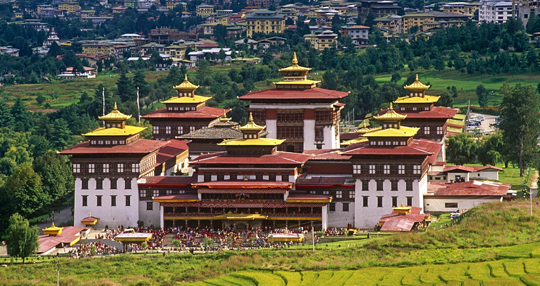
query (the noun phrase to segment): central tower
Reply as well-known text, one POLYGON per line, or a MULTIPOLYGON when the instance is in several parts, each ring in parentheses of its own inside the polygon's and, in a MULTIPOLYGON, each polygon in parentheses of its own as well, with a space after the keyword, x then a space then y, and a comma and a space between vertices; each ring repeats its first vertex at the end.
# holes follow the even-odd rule
POLYGON ((266 138, 281 139, 287 140, 282 144, 277 148, 282 151, 295 152, 301 152, 305 150, 326 149, 339 149, 339 131, 340 111, 345 105, 337 101, 347 96, 349 92, 335 91, 317 87, 318 81, 310 80, 308 73, 312 69, 298 65, 298 60, 294 52, 291 66, 279 70, 283 76, 283 80, 275 83, 275 89, 251 92, 239 98, 250 102, 247 112, 252 112, 255 123, 266 126, 266 130, 271 133, 266 138))

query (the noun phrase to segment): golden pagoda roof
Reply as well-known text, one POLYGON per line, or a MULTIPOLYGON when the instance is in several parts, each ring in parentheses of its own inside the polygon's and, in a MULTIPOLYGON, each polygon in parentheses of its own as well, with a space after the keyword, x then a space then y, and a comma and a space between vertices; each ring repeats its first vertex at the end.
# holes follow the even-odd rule
POLYGON ((401 206, 397 207, 393 207, 393 212, 400 213, 409 213, 411 211, 411 207, 407 206, 403 206, 403 203, 401 203, 401 206))
POLYGON ((260 138, 256 138, 254 139, 235 139, 225 140, 217 145, 221 146, 277 146, 281 144, 286 140, 282 139, 260 138))
POLYGON ((100 136, 127 136, 134 135, 141 132, 147 128, 145 127, 140 127, 127 125, 123 128, 106 128, 102 127, 95 130, 82 135, 87 137, 100 136))
POLYGON ((52 224, 50 227, 46 228, 43 229, 45 235, 58 235, 62 233, 62 227, 56 227, 53 221, 52 224))
POLYGON ((407 96, 400 97, 394 101, 394 103, 399 104, 404 104, 411 103, 409 104, 418 103, 434 103, 438 101, 440 97, 438 96, 424 95, 424 97, 412 96, 413 97, 407 96))
POLYGON ((302 80, 300 81, 282 81, 274 82, 275 85, 311 85, 313 86, 322 81, 306 80, 302 80))
POLYGON ((127 115, 122 113, 123 112, 118 111, 117 105, 116 101, 114 107, 112 111, 106 115, 97 117, 101 120, 109 120, 120 121, 124 121, 132 117, 131 115, 127 115))
POLYGON ((163 103, 168 104, 174 103, 189 104, 197 104, 208 101, 212 97, 207 97, 195 95, 193 97, 189 96, 177 97, 173 97, 167 100, 163 101, 163 103))
POLYGON ((390 103, 390 105, 389 109, 385 114, 378 116, 374 116, 374 119, 382 121, 391 121, 402 120, 406 118, 408 116, 406 115, 402 115, 397 113, 393 108, 392 103, 390 103))
POLYGON ((357 126, 361 128, 359 128, 354 131, 355 133, 364 134, 370 131, 371 129, 367 127, 367 120, 363 120, 361 125, 363 126, 358 125, 360 126, 357 126))
POLYGON ((265 220, 269 217, 268 216, 259 214, 234 214, 228 213, 230 214, 223 214, 215 216, 214 219, 231 220, 265 220))
POLYGON ((368 141, 368 139, 366 138, 355 138, 357 139, 353 139, 341 142, 340 145, 343 146, 348 146, 352 144, 364 142, 368 141))
POLYGON ((176 86, 173 86, 174 89, 179 90, 189 90, 191 91, 196 89, 200 86, 192 84, 188 79, 187 74, 185 74, 185 78, 183 82, 180 84, 176 86))
POLYGON ((244 131, 260 131, 266 128, 266 126, 261 126, 256 124, 253 119, 252 112, 250 112, 250 114, 248 122, 246 125, 239 127, 239 130, 244 131))
POLYGON ((297 59, 296 52, 294 52, 291 66, 285 68, 279 69, 280 72, 285 71, 310 71, 312 68, 303 67, 298 65, 298 61, 297 59))
POLYGON ((418 131, 421 128, 417 128, 407 127, 402 126, 398 129, 393 128, 381 129, 381 130, 364 134, 364 137, 411 137, 415 135, 418 131))
POLYGON ((405 89, 410 90, 408 89, 415 90, 426 90, 430 88, 430 86, 429 85, 425 85, 419 81, 418 74, 416 74, 416 79, 412 84, 404 86, 405 89))
POLYGON ((228 122, 232 120, 232 118, 230 118, 226 117, 226 115, 227 111, 225 109, 223 113, 218 119, 218 121, 221 122, 228 122))

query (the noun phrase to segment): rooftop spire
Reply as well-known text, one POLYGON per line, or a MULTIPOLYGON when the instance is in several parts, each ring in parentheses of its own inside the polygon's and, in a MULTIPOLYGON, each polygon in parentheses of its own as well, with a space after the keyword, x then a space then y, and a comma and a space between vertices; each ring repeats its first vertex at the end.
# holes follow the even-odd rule
POLYGON ((293 55, 292 64, 294 65, 298 65, 298 62, 296 52, 294 52, 293 55))
POLYGON ((255 123, 253 117, 252 112, 250 112, 249 118, 247 124, 239 128, 242 131, 256 131, 258 132, 266 128, 264 127, 266 126, 260 126, 255 123))

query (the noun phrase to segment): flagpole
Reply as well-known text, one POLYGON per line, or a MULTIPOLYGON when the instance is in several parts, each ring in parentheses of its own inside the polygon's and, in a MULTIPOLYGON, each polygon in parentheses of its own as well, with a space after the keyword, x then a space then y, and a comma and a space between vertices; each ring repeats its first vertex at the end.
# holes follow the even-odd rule
MULTIPOLYGON (((102 91, 102 100, 103 110, 103 114, 102 114, 104 117, 105 113, 105 89, 103 86, 102 91)), ((105 121, 103 121, 103 125, 105 128, 105 121)))
POLYGON ((139 87, 137 87, 137 99, 138 115, 138 123, 140 123, 140 109, 139 94, 139 87))

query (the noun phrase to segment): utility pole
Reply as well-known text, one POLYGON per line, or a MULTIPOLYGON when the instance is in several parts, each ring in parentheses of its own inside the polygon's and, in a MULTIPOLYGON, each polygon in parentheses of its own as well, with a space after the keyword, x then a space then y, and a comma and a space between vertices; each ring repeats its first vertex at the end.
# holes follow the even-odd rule
POLYGON ((313 254, 315 251, 315 247, 314 232, 314 227, 312 227, 312 240, 313 250, 313 254))
POLYGON ((58 258, 57 263, 57 286, 61 285, 59 284, 60 272, 60 261, 58 258))

